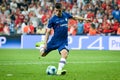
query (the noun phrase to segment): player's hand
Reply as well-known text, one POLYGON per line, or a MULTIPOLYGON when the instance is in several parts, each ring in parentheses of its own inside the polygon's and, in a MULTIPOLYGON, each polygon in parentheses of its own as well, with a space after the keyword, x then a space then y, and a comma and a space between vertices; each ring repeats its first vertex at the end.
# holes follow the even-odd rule
POLYGON ((93 21, 89 18, 84 19, 87 21, 93 21))

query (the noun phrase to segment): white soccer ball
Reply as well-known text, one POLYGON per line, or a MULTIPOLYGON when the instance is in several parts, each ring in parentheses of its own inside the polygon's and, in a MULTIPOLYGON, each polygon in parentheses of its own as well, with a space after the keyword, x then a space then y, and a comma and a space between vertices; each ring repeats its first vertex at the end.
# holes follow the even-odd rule
POLYGON ((57 71, 56 67, 51 65, 47 67, 46 71, 47 75, 55 75, 57 71))

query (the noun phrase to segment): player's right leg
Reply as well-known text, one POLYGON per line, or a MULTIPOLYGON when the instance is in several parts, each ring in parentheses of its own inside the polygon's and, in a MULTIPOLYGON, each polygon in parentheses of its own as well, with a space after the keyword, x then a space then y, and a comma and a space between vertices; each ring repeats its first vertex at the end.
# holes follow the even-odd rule
POLYGON ((60 51, 61 55, 61 57, 58 67, 57 75, 65 75, 66 74, 66 70, 63 70, 64 65, 65 67, 67 57, 68 55, 68 51, 65 49, 64 49, 60 51))
POLYGON ((58 70, 56 74, 59 76, 60 75, 65 75, 67 71, 65 70, 58 70))

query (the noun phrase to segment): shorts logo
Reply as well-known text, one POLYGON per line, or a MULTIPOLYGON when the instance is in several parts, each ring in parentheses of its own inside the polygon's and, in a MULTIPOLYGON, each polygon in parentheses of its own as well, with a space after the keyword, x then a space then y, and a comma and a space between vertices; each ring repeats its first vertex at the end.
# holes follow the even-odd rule
POLYGON ((65 48, 68 49, 68 46, 65 45, 65 48))

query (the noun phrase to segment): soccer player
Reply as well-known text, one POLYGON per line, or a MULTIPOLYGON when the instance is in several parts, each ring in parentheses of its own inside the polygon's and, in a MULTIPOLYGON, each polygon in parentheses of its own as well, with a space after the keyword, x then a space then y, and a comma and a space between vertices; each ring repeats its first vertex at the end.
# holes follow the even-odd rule
POLYGON ((56 74, 59 75, 64 75, 66 72, 66 70, 62 70, 65 64, 66 64, 66 60, 69 52, 68 45, 68 26, 67 28, 68 23, 68 19, 72 18, 75 19, 80 19, 85 20, 84 18, 77 16, 73 16, 63 11, 62 10, 62 4, 60 3, 56 3, 55 6, 55 13, 51 18, 48 23, 48 26, 46 31, 45 38, 44 42, 41 42, 39 43, 40 47, 43 47, 39 49, 42 49, 40 50, 42 58, 43 57, 45 57, 50 51, 58 49, 59 53, 61 56, 61 58, 58 65, 58 70, 56 74), (51 29, 52 29, 54 30, 54 34, 51 39, 52 40, 48 41, 51 29))

